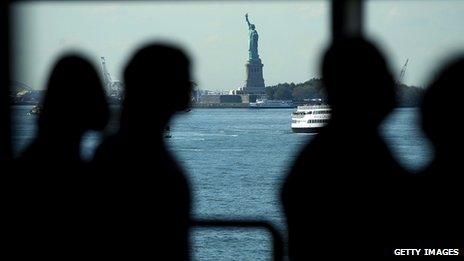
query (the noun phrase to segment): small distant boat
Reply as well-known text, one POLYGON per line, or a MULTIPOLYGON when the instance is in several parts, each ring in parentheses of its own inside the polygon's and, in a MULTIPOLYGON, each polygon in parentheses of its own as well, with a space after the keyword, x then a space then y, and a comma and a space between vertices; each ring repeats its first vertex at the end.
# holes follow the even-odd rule
POLYGON ((293 108, 295 107, 294 103, 290 100, 276 100, 260 99, 256 99, 256 102, 251 102, 249 106, 251 108, 293 108))
POLYGON ((39 115, 41 113, 42 109, 40 105, 34 105, 28 113, 28 115, 39 115))

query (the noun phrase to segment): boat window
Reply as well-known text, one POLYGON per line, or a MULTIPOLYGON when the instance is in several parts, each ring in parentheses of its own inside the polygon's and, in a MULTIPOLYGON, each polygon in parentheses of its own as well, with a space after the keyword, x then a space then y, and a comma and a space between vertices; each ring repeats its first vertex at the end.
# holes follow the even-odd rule
MULTIPOLYGON (((319 76, 318 58, 330 39, 329 1, 288 2, 270 1, 203 2, 183 1, 136 2, 124 1, 106 2, 90 1, 77 2, 19 1, 13 4, 12 17, 17 27, 12 31, 15 42, 12 58, 14 89, 19 91, 26 90, 30 93, 12 109, 17 125, 13 126, 14 153, 16 157, 34 137, 36 128, 34 115, 26 115, 42 95, 50 67, 56 58, 70 50, 79 50, 92 60, 100 73, 103 69, 99 58, 104 55, 107 86, 109 90, 117 82, 122 84, 124 67, 134 51, 148 41, 155 40, 176 44, 187 50, 192 59, 193 79, 197 85, 194 96, 196 102, 205 97, 204 108, 195 108, 174 118, 172 122, 168 144, 178 160, 185 169, 191 184, 194 218, 251 218, 265 217, 284 231, 285 227, 277 191, 281 187, 282 175, 309 137, 291 133, 290 122, 299 123, 296 119, 292 122, 288 109, 249 111, 231 106, 232 100, 224 93, 242 87, 247 68, 256 75, 262 71, 266 87, 281 85, 287 87, 275 91, 275 100, 289 100, 293 98, 286 82, 293 82, 297 85, 319 76), (259 36, 258 45, 259 58, 266 67, 245 66, 249 61, 249 28, 245 19, 246 11, 259 36), (264 146, 249 146, 249 144, 273 144, 283 138, 284 146, 264 146), (231 175, 216 175, 224 172, 231 175), (262 191, 257 197, 255 191, 262 191), (222 106, 229 108, 213 109, 222 106)), ((195 231, 192 236, 195 251, 193 260, 226 260, 224 256, 206 256, 207 253, 233 252, 235 260, 267 260, 269 237, 264 233, 242 233, 236 237, 241 244, 238 249, 232 248, 221 231, 212 230, 207 232, 195 231), (247 248, 248 240, 260 248, 247 248)), ((101 134, 91 133, 83 142, 82 155, 91 160, 95 148, 101 139, 101 134)), ((115 116, 109 125, 108 132, 118 130, 117 106, 113 106, 115 116)), ((299 119, 313 113, 307 110, 293 113, 299 119)), ((307 91, 299 85, 298 91, 307 91)), ((271 102, 279 105, 286 102, 271 102)), ((152 97, 155 104, 158 97, 152 97)))
MULTIPOLYGON (((250 19, 259 34, 259 55, 266 67, 254 69, 249 67, 250 72, 263 72, 266 86, 272 86, 288 82, 303 83, 311 77, 318 77, 319 58, 330 39, 329 21, 330 1, 286 2, 277 1, 252 3, 242 1, 221 3, 205 2, 141 2, 136 4, 116 1, 102 4, 98 2, 49 3, 45 1, 19 1, 12 4, 13 33, 11 92, 17 101, 11 110, 13 123, 11 138, 14 157, 32 140, 36 132, 34 105, 40 101, 49 71, 54 59, 70 50, 80 50, 96 61, 94 65, 100 69, 99 56, 106 56, 106 68, 112 79, 111 86, 122 84, 122 72, 128 56, 141 44, 149 40, 166 40, 185 47, 192 56, 198 98, 203 94, 213 101, 233 86, 241 86, 246 69, 244 65, 248 60, 248 31, 244 19, 244 12, 250 12, 250 19)), ((211 102, 173 119, 169 146, 185 168, 192 185, 194 205, 192 211, 194 218, 211 217, 261 217, 273 213, 268 219, 286 231, 276 192, 280 188, 282 176, 298 151, 311 137, 290 134, 289 110, 250 112, 238 108, 212 109, 218 103, 211 102), (269 146, 259 147, 248 144, 274 144, 277 139, 285 139, 285 152, 281 153, 283 147, 269 146), (264 191, 258 198, 252 191, 264 191), (229 172, 234 175, 215 175, 229 172), (260 167, 242 168, 243 165, 260 167), (244 187, 243 176, 248 181, 244 187)), ((464 47, 464 27, 461 22, 464 5, 458 1, 395 1, 364 1, 364 34, 380 44, 399 83, 412 87, 426 87, 431 76, 445 60, 464 47), (408 67, 404 74, 400 73, 407 62, 408 67)), ((402 108, 391 114, 381 131, 397 159, 407 167, 416 170, 427 164, 432 152, 417 124, 418 109, 402 108), (413 129, 412 139, 405 139, 403 133, 413 129)), ((195 248, 219 252, 224 248, 228 254, 235 251, 221 241, 216 245, 207 243, 211 241, 203 232, 193 234, 195 248)), ((321 104, 318 110, 293 112, 297 119, 305 119, 304 115, 322 115, 320 119, 309 119, 307 123, 329 123, 331 109, 321 104)), ((88 160, 101 138, 100 134, 90 133, 83 142, 82 154, 88 160)), ((236 256, 238 260, 264 260, 243 250, 243 256, 236 256)), ((253 240, 265 246, 267 237, 249 235, 253 240)), ((113 119, 108 128, 109 132, 117 130, 117 120, 113 119)), ((418 105, 414 99, 404 99, 408 106, 418 105)), ((287 95, 275 91, 275 95, 287 99, 287 95)), ((194 252, 195 259, 202 259, 202 254, 194 252)))

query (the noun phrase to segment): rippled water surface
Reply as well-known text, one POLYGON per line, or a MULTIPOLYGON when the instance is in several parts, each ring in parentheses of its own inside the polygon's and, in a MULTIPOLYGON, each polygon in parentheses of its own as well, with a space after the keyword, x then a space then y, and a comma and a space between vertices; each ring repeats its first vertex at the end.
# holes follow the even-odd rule
MULTIPOLYGON (((172 138, 168 139, 168 144, 184 167, 190 180, 194 198, 194 216, 205 218, 237 218, 264 219, 273 222, 281 231, 285 231, 284 221, 278 197, 280 186, 286 171, 303 145, 312 139, 312 134, 293 134, 290 127, 292 109, 194 109, 190 112, 177 116, 173 121, 171 127, 172 138)), ((267 234, 259 230, 206 229, 202 230, 194 229, 192 238, 195 260, 268 260, 270 256, 270 245, 267 234)), ((417 109, 404 108, 396 110, 383 125, 382 132, 396 158, 406 167, 415 171, 427 164, 431 156, 428 144, 417 126, 417 109)), ((33 138, 35 131, 35 116, 26 115, 31 106, 14 106, 14 148, 17 154, 33 138)), ((89 159, 101 138, 96 134, 88 134, 83 145, 83 156, 89 159)), ((109 128, 115 130, 117 122, 113 121, 109 128)))

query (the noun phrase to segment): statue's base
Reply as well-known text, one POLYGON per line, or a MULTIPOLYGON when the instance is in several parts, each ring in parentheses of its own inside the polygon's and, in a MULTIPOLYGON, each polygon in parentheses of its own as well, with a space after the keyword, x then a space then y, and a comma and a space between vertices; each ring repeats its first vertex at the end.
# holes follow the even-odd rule
POLYGON ((265 95, 261 94, 241 94, 237 93, 236 95, 240 96, 241 98, 242 103, 248 103, 257 102, 255 101, 259 98, 261 98, 265 95))
POLYGON ((253 59, 248 59, 246 64, 258 64, 256 65, 261 64, 262 66, 262 62, 260 58, 251 58, 253 59))
POLYGON ((256 59, 249 59, 245 65, 246 69, 246 80, 244 85, 243 88, 244 91, 248 91, 248 93, 252 94, 256 94, 265 93, 265 85, 263 75, 263 65, 260 58, 256 59))

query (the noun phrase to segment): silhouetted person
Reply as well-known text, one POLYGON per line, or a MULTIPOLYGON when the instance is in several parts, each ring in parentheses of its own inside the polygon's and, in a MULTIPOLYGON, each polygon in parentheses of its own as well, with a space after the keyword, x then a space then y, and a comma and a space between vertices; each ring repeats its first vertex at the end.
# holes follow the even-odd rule
POLYGON ((92 208, 89 198, 92 190, 89 186, 93 180, 80 156, 80 145, 84 133, 90 130, 102 130, 107 123, 109 114, 104 90, 97 72, 91 63, 77 55, 71 54, 63 57, 55 64, 49 78, 38 122, 37 136, 26 150, 22 154, 17 161, 17 174, 15 178, 16 194, 14 198, 17 218, 14 222, 17 230, 15 235, 20 237, 18 245, 29 250, 21 253, 32 253, 37 257, 44 255, 48 257, 59 256, 61 252, 76 252, 83 253, 83 242, 89 243, 88 237, 84 242, 81 237, 89 235, 87 229, 91 224, 92 208))
MULTIPOLYGON (((80 146, 83 135, 90 130, 102 130, 108 122, 109 112, 104 90, 96 70, 88 61, 76 55, 69 55, 60 59, 55 65, 50 77, 38 121, 38 131, 37 136, 30 146, 20 155, 20 162, 42 165, 47 168, 62 167, 72 170, 77 167, 81 167, 80 146)), ((59 169, 65 171, 67 169, 59 169)))
POLYGON ((462 161, 463 155, 460 151, 462 149, 464 128, 458 119, 462 117, 463 108, 461 103, 464 98, 464 92, 461 87, 464 83, 464 57, 462 57, 445 66, 428 89, 424 95, 421 109, 422 117, 422 126, 425 133, 430 140, 435 151, 434 161, 430 165, 423 174, 432 177, 436 180, 443 180, 448 182, 455 181, 463 182, 464 178, 462 161))
POLYGON ((390 222, 397 223, 389 215, 394 200, 385 198, 390 189, 389 185, 396 184, 393 180, 405 173, 392 157, 385 143, 379 135, 379 125, 395 106, 395 98, 394 81, 382 55, 374 45, 360 38, 350 38, 334 42, 324 55, 322 67, 323 81, 332 111, 330 121, 299 154, 283 186, 282 198, 288 225, 289 237, 289 253, 291 260, 307 260, 314 255, 362 255, 372 251, 382 254, 383 239, 387 233, 390 222))
POLYGON ((424 95, 421 109, 422 117, 422 126, 425 133, 430 140, 435 152, 433 161, 424 172, 419 175, 415 188, 416 198, 416 203, 421 211, 416 218, 420 221, 421 233, 420 238, 429 239, 426 246, 439 247, 454 247, 460 242, 460 247, 464 247, 464 231, 462 223, 464 219, 464 215, 461 208, 464 198, 463 188, 464 184, 464 174, 462 161, 464 144, 463 139, 464 128, 461 121, 463 112, 462 101, 464 97, 463 87, 464 83, 464 56, 461 57, 446 65, 437 76, 424 95))
POLYGON ((185 260, 189 258, 188 240, 190 220, 190 189, 182 170, 166 147, 164 139, 164 132, 170 119, 177 112, 188 109, 191 94, 190 61, 181 49, 159 44, 153 44, 140 49, 131 59, 124 72, 125 88, 125 97, 120 120, 120 129, 116 135, 107 139, 100 147, 95 155, 94 162, 100 173, 105 173, 108 177, 108 189, 107 212, 114 214, 108 216, 107 224, 113 224, 114 234, 111 239, 115 248, 113 252, 119 255, 155 257, 171 260, 185 260))

